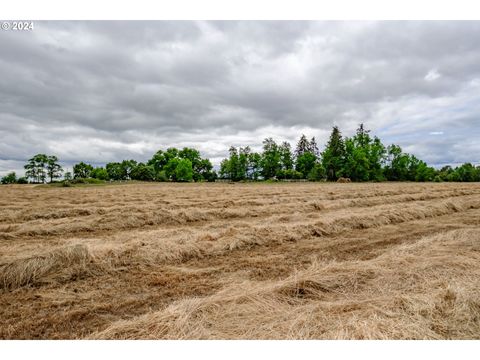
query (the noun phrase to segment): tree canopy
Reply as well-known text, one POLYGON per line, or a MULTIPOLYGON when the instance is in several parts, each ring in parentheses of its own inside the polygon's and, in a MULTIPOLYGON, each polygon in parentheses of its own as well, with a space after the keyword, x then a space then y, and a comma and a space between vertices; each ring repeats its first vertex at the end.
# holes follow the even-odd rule
MULTIPOLYGON (((412 154, 405 153, 399 145, 393 144, 385 146, 379 138, 371 134, 361 123, 352 137, 343 137, 339 128, 334 126, 323 151, 319 150, 315 137, 309 140, 305 134, 301 135, 293 152, 290 143, 284 141, 278 144, 272 137, 264 138, 260 152, 252 151, 251 146, 229 147, 229 156, 221 161, 218 177, 232 181, 280 179, 301 179, 313 181, 335 181, 341 177, 347 177, 354 181, 457 181, 465 182, 480 181, 480 167, 469 163, 454 167, 448 165, 436 170, 412 154)), ((132 159, 108 163, 103 167, 96 167, 84 162, 73 165, 73 174, 69 171, 64 173, 64 181, 93 178, 97 181, 123 181, 127 180, 150 181, 177 181, 181 182, 200 181, 216 181, 217 175, 209 158, 203 158, 197 149, 186 147, 181 149, 170 147, 165 150, 159 149, 147 162, 138 162, 132 159)), ((52 182, 62 177, 63 170, 56 155, 36 154, 25 163, 25 177, 17 178, 15 172, 10 172, 1 179, 1 184, 28 183, 39 183, 52 182)))
POLYGON ((323 180, 335 181, 342 176, 356 181, 480 181, 480 166, 474 166, 468 163, 456 168, 446 167, 438 171, 413 155, 404 153, 398 145, 392 144, 386 147, 377 136, 373 136, 361 123, 352 137, 343 137, 339 128, 334 126, 324 150, 320 153, 314 136, 309 141, 305 133, 301 135, 296 145, 294 153, 292 153, 290 144, 284 141, 279 146, 273 138, 266 138, 263 142, 263 152, 257 153, 249 152, 250 156, 242 158, 242 152, 244 148, 231 147, 229 152, 230 156, 221 162, 220 177, 234 181, 264 179, 306 179, 314 181, 323 180))

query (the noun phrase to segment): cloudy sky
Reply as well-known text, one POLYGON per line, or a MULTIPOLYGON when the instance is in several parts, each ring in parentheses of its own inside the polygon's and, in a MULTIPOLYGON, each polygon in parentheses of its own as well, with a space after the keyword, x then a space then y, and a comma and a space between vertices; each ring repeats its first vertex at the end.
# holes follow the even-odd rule
POLYGON ((0 176, 12 170, 22 173, 23 163, 35 153, 56 154, 67 169, 78 160, 98 164, 130 158, 145 162, 159 148, 191 146, 197 148, 217 165, 227 153, 230 145, 248 145, 258 150, 263 138, 271 136, 280 141, 287 140, 294 144, 301 133, 316 137, 322 148, 333 125, 339 125, 344 135, 351 136, 361 121, 387 144, 395 143, 433 165, 480 161, 480 22, 271 22, 110 21, 102 22, 36 22, 31 32, 0 31, 0 176))

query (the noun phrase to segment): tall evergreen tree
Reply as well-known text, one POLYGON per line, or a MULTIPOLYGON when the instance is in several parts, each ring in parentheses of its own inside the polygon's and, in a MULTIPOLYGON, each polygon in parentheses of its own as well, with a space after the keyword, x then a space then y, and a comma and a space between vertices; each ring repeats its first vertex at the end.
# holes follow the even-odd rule
POLYGON ((307 138, 303 133, 299 140, 296 147, 295 154, 296 158, 300 157, 302 155, 310 150, 310 144, 307 138))
POLYGON ((344 168, 345 158, 345 144, 340 131, 338 127, 334 126, 328 142, 326 148, 322 154, 322 163, 324 168, 326 172, 327 179, 333 181, 337 180, 342 175, 342 169, 344 168))
POLYGON ((309 143, 308 149, 309 151, 310 152, 318 158, 320 157, 320 153, 317 145, 315 137, 312 137, 309 143))

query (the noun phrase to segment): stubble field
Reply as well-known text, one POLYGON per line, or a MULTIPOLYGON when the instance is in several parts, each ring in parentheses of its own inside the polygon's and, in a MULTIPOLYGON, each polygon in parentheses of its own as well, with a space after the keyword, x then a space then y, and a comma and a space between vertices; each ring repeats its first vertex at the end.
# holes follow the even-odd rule
POLYGON ((397 183, 361 184, 294 183, 264 184, 180 184, 156 183, 63 188, 46 188, 31 186, 0 186, 0 339, 378 339, 480 339, 480 184, 455 183, 441 184, 397 183))

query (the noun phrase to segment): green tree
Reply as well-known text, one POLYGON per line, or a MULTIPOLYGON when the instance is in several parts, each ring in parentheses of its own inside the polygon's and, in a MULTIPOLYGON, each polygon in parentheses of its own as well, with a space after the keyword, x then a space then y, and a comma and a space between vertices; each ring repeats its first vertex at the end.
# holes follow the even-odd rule
POLYGON ((216 174, 214 170, 213 172, 213 166, 209 159, 201 159, 197 167, 196 172, 198 180, 205 180, 211 182, 211 181, 215 181, 216 177, 216 174))
POLYGON ((410 158, 408 154, 403 153, 401 147, 397 145, 393 144, 387 147, 386 160, 386 164, 384 169, 384 173, 387 180, 394 181, 404 181, 409 179, 409 168, 410 158))
POLYGON ((176 169, 180 160, 178 157, 173 157, 172 159, 171 157, 167 164, 163 167, 163 171, 165 171, 165 173, 168 179, 173 181, 177 181, 176 174, 176 169))
POLYGON ((131 178, 131 179, 135 180, 144 181, 154 181, 156 173, 154 168, 153 165, 147 165, 143 163, 138 163, 132 170, 130 174, 131 178))
POLYGON ((193 173, 192 162, 188 159, 179 159, 177 165, 175 169, 175 179, 176 181, 185 182, 192 181, 193 179, 193 173))
POLYGON ((183 149, 178 152, 178 157, 182 159, 188 159, 192 163, 193 175, 193 180, 198 181, 199 181, 204 179, 202 173, 202 159, 199 151, 193 148, 184 147, 183 149))
POLYGON ((228 179, 233 180, 231 179, 230 164, 230 160, 231 159, 227 158, 221 161, 219 174, 222 179, 228 179))
POLYGON ((443 181, 450 181, 449 179, 450 175, 454 172, 454 169, 449 165, 445 166, 444 166, 439 170, 438 174, 439 178, 443 181))
POLYGON ((283 169, 279 171, 277 176, 281 179, 300 179, 304 178, 304 174, 293 169, 283 169))
POLYGON ((73 166, 73 170, 74 178, 90 178, 91 176, 91 172, 92 172, 94 168, 89 164, 83 163, 85 162, 81 162, 73 166))
POLYGON ((276 177, 280 169, 281 171, 281 157, 278 145, 276 143, 272 138, 266 138, 263 142, 262 165, 262 174, 265 179, 270 179, 276 177))
POLYGON ((293 169, 293 163, 294 165, 293 157, 291 149, 291 145, 287 142, 285 141, 280 145, 279 149, 281 162, 281 166, 282 170, 289 170, 293 169))
POLYGON ((405 180, 414 181, 419 181, 417 176, 418 168, 420 167, 421 161, 413 155, 409 153, 408 157, 407 172, 407 179, 405 180))
POLYGON ((244 153, 241 161, 240 158, 241 152, 232 145, 229 150, 229 158, 222 161, 221 166, 220 172, 222 177, 235 181, 243 180, 245 178, 246 170, 246 159, 248 164, 248 156, 244 153))
POLYGON ((58 159, 56 156, 52 155, 47 157, 46 166, 46 171, 50 179, 50 182, 53 182, 53 179, 60 178, 62 175, 63 170, 61 166, 58 163, 58 159))
POLYGON ((90 177, 101 180, 105 180, 104 181, 109 179, 108 171, 105 168, 101 167, 97 167, 93 169, 90 174, 90 177))
POLYGON ((68 181, 72 180, 72 173, 68 171, 66 172, 65 172, 64 176, 64 180, 68 181))
POLYGON ((383 173, 383 165, 385 164, 386 154, 386 149, 378 137, 375 136, 371 142, 368 146, 369 174, 369 180, 382 181, 386 179, 383 173))
POLYGON ((20 177, 17 179, 17 183, 20 184, 28 184, 28 179, 25 177, 20 177))
POLYGON ((178 149, 174 148, 169 148, 165 151, 159 149, 147 163, 147 165, 153 165, 155 170, 157 173, 163 170, 170 160, 177 157, 179 152, 178 149))
POLYGON ((318 181, 326 178, 326 172, 322 164, 317 162, 318 163, 315 163, 313 167, 310 171, 307 176, 307 179, 311 181, 318 181))
POLYGON ((431 167, 428 167, 426 163, 422 161, 420 161, 416 169, 415 180, 416 181, 424 182, 429 181, 433 181, 436 175, 435 169, 431 167))
POLYGON ((320 157, 320 153, 317 145, 315 137, 312 137, 309 143, 308 147, 308 151, 314 155, 318 158, 320 157))
POLYGON ((369 181, 369 162, 368 155, 365 148, 358 145, 354 138, 347 138, 345 141, 345 149, 346 154, 345 159, 344 166, 341 172, 343 176, 347 177, 354 181, 369 181))
POLYGON ((238 153, 238 160, 237 179, 239 180, 243 180, 248 178, 249 166, 249 156, 251 152, 251 150, 249 146, 245 146, 247 147, 240 147, 238 153))
POLYGON ((27 178, 32 178, 34 182, 39 183, 44 183, 46 179, 47 175, 46 168, 48 160, 48 156, 44 154, 37 154, 27 161, 29 162, 24 166, 26 171, 25 174, 27 178))
POLYGON ((386 150, 379 138, 375 137, 372 139, 369 134, 370 130, 366 130, 361 123, 355 135, 351 138, 347 138, 345 141, 345 160, 343 169, 341 172, 343 176, 346 176, 355 181, 367 181, 371 180, 380 181, 384 179, 383 172, 383 166, 386 156, 386 150))
POLYGON ((121 174, 122 180, 130 180, 131 178, 131 173, 136 166, 137 166, 137 162, 134 160, 123 160, 120 164, 121 174))
POLYGON ((119 180, 124 180, 123 175, 124 177, 124 172, 122 168, 121 163, 116 162, 106 163, 106 170, 108 174, 109 179, 118 181, 119 180))
POLYGON ((342 171, 345 165, 345 158, 346 154, 345 149, 345 144, 339 129, 336 125, 333 129, 328 142, 324 151, 322 154, 322 164, 325 169, 328 180, 335 181, 342 175, 342 171))
POLYGON ((317 162, 317 158, 316 157, 313 153, 309 152, 306 152, 301 155, 297 157, 296 162, 295 170, 302 173, 306 177, 314 167, 317 162))
POLYGON ((302 134, 297 144, 295 152, 295 155, 297 158, 302 155, 306 152, 309 152, 310 148, 310 144, 307 138, 304 134, 302 134))
POLYGON ((17 183, 17 179, 16 174, 15 172, 11 172, 9 173, 3 177, 2 176, 1 183, 4 184, 13 184, 17 183))
POLYGON ((254 153, 249 154, 248 161, 248 178, 253 180, 257 180, 261 176, 262 168, 261 169, 262 158, 260 154, 256 152, 252 152, 254 153))
POLYGON ((460 181, 464 182, 468 182, 479 181, 477 177, 477 169, 470 163, 465 163, 455 169, 455 173, 458 173, 457 177, 460 181))

